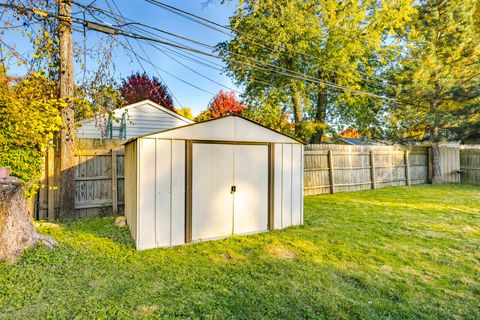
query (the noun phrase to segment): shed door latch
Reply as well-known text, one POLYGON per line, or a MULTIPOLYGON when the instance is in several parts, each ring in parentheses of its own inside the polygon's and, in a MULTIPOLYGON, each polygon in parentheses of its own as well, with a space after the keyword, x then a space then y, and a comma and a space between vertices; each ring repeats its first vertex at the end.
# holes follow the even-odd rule
POLYGON ((232 186, 231 187, 231 192, 232 194, 236 192, 236 186, 234 185, 232 186))

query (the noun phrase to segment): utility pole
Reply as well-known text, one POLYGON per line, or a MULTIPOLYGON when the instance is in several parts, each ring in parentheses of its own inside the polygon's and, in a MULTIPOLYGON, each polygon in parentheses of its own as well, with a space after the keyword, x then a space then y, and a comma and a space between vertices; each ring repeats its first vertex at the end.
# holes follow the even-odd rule
POLYGON ((58 5, 59 25, 58 30, 59 34, 60 56, 60 98, 64 100, 67 104, 61 111, 61 116, 63 124, 57 144, 57 149, 59 153, 61 177, 60 190, 60 216, 67 219, 75 217, 75 174, 74 141, 75 125, 73 99, 74 83, 72 42, 71 13, 71 0, 58 0, 58 5))

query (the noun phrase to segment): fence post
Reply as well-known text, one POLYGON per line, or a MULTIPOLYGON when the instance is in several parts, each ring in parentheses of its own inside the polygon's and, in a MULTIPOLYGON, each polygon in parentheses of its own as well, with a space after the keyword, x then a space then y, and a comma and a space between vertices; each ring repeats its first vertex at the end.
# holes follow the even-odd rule
POLYGON ((112 149, 111 152, 111 177, 112 185, 111 183, 112 189, 112 212, 115 216, 118 212, 118 208, 117 189, 117 181, 118 183, 117 176, 117 161, 116 150, 112 149))
POLYGON ((411 185, 410 176, 409 158, 409 151, 407 150, 405 150, 404 155, 405 169, 406 185, 409 186, 411 185))
POLYGON ((377 189, 376 188, 376 179, 375 162, 375 155, 373 150, 371 150, 370 153, 370 165, 371 171, 370 169, 371 175, 371 185, 373 190, 377 189))
POLYGON ((333 154, 331 150, 329 150, 328 153, 328 160, 329 174, 330 186, 330 190, 332 194, 335 193, 335 186, 334 175, 333 158, 333 154))
POLYGON ((428 157, 427 161, 428 175, 428 182, 431 183, 432 183, 433 178, 433 174, 432 157, 432 147, 428 147, 428 157))
POLYGON ((47 154, 47 168, 46 172, 47 178, 47 217, 49 221, 55 220, 55 193, 54 189, 55 169, 55 163, 54 165, 55 158, 55 154, 53 149, 48 149, 47 154))

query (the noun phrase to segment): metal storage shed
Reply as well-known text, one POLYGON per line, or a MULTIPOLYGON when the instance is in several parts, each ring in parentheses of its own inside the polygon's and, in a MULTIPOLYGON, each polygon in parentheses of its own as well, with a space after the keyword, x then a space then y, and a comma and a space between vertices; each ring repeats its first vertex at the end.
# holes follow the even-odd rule
POLYGON ((223 238, 233 235, 253 233, 303 224, 303 145, 294 139, 238 116, 226 117, 159 132, 127 141, 125 148, 125 214, 130 231, 138 249, 174 246, 192 242, 223 238))

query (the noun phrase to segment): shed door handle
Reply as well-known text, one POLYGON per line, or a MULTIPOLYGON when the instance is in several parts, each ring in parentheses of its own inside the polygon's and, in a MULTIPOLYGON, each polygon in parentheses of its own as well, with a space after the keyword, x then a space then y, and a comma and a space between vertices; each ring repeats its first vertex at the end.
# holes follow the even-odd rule
POLYGON ((236 187, 237 186, 233 185, 231 187, 231 192, 232 194, 236 192, 236 187))

